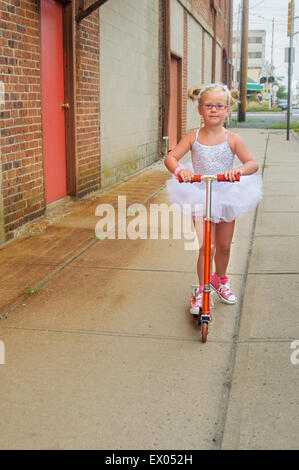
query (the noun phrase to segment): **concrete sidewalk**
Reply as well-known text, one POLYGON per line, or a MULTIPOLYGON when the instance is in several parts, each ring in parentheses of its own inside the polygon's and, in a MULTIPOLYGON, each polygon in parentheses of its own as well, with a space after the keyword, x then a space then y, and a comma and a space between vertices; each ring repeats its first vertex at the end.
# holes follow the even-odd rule
MULTIPOLYGON (((229 270, 232 286, 240 301, 234 306, 227 306, 215 300, 214 318, 206 345, 201 343, 199 331, 188 311, 190 285, 196 281, 196 252, 184 249, 185 240, 169 239, 99 240, 95 238, 96 208, 100 203, 113 204, 118 217, 117 204, 119 194, 127 197, 127 206, 134 203, 149 204, 168 202, 164 185, 169 175, 160 162, 112 189, 81 201, 69 215, 40 233, 9 243, 0 250, 1 287, 0 338, 5 354, 5 364, 0 366, 1 378, 0 449, 298 449, 299 403, 297 390, 299 383, 299 337, 296 294, 298 289, 299 234, 298 211, 299 144, 293 138, 287 143, 284 132, 238 128, 237 133, 241 135, 258 161, 264 178, 264 198, 257 211, 240 217, 236 227, 229 270), (298 354, 290 347, 296 339, 298 354)), ((125 228, 133 219, 129 217, 121 220, 119 226, 125 228)), ((161 227, 157 225, 157 233, 161 235, 161 227)))

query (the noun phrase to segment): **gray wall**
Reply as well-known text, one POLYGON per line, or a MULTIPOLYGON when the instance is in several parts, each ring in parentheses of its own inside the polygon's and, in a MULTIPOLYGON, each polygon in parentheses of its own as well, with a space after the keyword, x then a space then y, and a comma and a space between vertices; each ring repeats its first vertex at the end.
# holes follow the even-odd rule
POLYGON ((104 4, 100 10, 100 70, 101 156, 101 168, 102 188, 117 182, 124 177, 147 166, 158 158, 158 129, 159 95, 159 0, 114 0, 104 4))
MULTIPOLYGON (((200 24, 191 17, 189 17, 188 22, 188 89, 195 86, 200 86, 202 83, 202 34, 203 30, 200 24)), ((188 100, 187 105, 187 130, 198 128, 200 124, 200 115, 199 117, 197 102, 193 102, 190 100, 188 100)))

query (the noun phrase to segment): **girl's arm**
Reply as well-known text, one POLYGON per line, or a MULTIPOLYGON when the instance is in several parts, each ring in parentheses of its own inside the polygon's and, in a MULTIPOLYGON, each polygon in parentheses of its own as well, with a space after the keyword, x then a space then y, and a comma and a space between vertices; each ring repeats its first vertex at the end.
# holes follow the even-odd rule
MULTIPOLYGON (((178 161, 190 150, 194 141, 195 136, 194 131, 190 131, 187 135, 183 137, 173 150, 168 154, 164 161, 165 166, 170 172, 174 173, 177 168, 180 168, 178 161)), ((179 173, 183 180, 184 181, 190 181, 193 175, 192 171, 188 169, 183 169, 178 171, 176 177, 179 173)))
POLYGON ((255 173, 259 168, 258 164, 252 155, 251 155, 242 139, 236 134, 231 134, 231 137, 233 137, 233 141, 231 146, 233 151, 241 161, 242 165, 236 168, 232 168, 225 172, 225 177, 230 181, 234 181, 237 174, 244 175, 249 175, 255 173))

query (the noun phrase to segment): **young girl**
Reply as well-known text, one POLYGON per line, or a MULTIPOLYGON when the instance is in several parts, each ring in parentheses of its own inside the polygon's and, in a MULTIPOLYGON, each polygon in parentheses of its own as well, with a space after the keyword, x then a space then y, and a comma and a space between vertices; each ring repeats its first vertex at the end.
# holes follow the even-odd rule
MULTIPOLYGON (((248 212, 258 204, 262 197, 262 185, 261 176, 253 175, 258 169, 258 165, 239 136, 226 130, 223 126, 223 122, 229 114, 231 104, 237 101, 238 94, 236 90, 229 91, 225 85, 216 83, 200 88, 193 88, 189 90, 188 95, 193 101, 198 100, 198 110, 204 125, 199 129, 188 133, 165 158, 165 167, 175 175, 167 183, 170 200, 181 205, 190 203, 194 224, 200 240, 204 235, 198 231, 202 230, 203 224, 199 224, 196 214, 195 206, 201 204, 205 209, 205 183, 180 184, 177 179, 179 174, 185 183, 191 181, 193 174, 210 175, 224 173, 227 180, 234 182, 237 174, 241 175, 240 181, 233 184, 214 182, 212 186, 212 230, 211 263, 214 259, 216 271, 211 277, 211 287, 215 290, 222 301, 228 304, 234 304, 237 300, 230 288, 226 274, 230 253, 230 249, 234 231, 235 220, 241 212, 248 212), (188 168, 188 164, 182 167, 178 162, 190 149, 193 168, 188 168), (241 162, 240 166, 234 168, 234 159, 235 153, 241 162)), ((197 314, 202 303, 204 276, 204 244, 199 250, 197 269, 199 284, 195 298, 191 297, 191 304, 190 313, 197 314)))

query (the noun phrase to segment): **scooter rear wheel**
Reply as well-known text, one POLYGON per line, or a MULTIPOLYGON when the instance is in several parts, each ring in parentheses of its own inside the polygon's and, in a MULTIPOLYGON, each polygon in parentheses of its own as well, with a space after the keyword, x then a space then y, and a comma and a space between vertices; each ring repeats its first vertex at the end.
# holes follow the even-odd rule
POLYGON ((207 340, 208 328, 208 322, 204 321, 203 321, 201 325, 201 329, 202 341, 204 344, 207 340))

